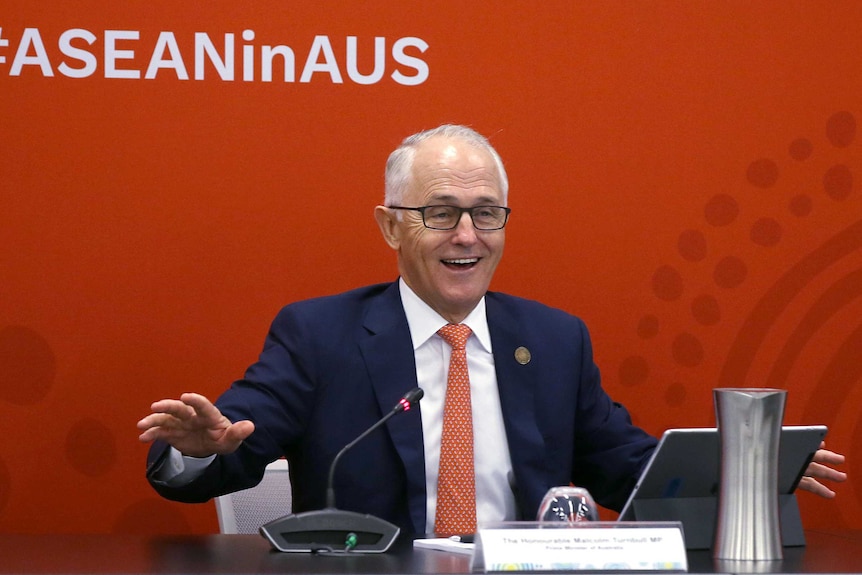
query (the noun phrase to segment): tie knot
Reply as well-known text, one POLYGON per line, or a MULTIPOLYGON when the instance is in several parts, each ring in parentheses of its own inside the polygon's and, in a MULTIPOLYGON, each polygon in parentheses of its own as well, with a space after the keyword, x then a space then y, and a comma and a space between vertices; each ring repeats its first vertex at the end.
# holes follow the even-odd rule
POLYGON ((448 324, 436 332, 454 349, 465 349, 467 340, 472 332, 470 328, 463 324, 448 324))

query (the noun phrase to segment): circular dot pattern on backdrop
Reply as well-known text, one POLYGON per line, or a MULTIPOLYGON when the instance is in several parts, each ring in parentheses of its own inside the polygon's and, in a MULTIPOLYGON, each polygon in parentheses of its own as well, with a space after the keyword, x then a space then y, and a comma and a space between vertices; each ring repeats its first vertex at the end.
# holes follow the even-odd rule
POLYGON ((774 161, 767 159, 759 159, 750 164, 747 171, 747 179, 753 185, 759 188, 765 189, 770 188, 775 185, 778 179, 779 173, 778 167, 774 161))
POLYGON ((638 336, 643 339, 650 339, 656 336, 659 332, 660 326, 658 317, 653 314, 647 314, 641 318, 638 324, 637 331, 638 336))
POLYGON ((36 332, 24 326, 13 325, 0 328, 0 400, 21 406, 37 404, 44 399, 54 384, 56 372, 56 361, 55 354, 46 340, 36 332))
POLYGON ((622 361, 619 368, 619 377, 621 385, 629 386, 633 386, 641 384, 647 380, 649 373, 649 365, 646 359, 640 356, 630 356, 622 361))
POLYGON ((89 477, 98 477, 107 474, 115 464, 117 456, 116 444, 112 430, 96 419, 82 419, 73 424, 67 435, 65 446, 65 453, 68 464, 77 471, 89 477))
MULTIPOLYGON (((803 352, 841 313, 862 296, 862 222, 858 210, 858 184, 846 152, 838 153, 857 144, 857 122, 852 112, 840 111, 828 117, 820 136, 803 134, 789 141, 783 157, 759 157, 748 162, 740 174, 739 187, 709 196, 703 206, 702 221, 683 224, 672 256, 659 264, 647 282, 657 308, 637 314, 634 329, 641 350, 620 360, 617 373, 621 386, 662 386, 665 405, 683 409, 696 397, 691 391, 708 360, 721 362, 720 376, 707 382, 708 387, 734 386, 746 381, 768 336, 787 339, 771 364, 759 369, 767 372, 766 386, 784 386, 803 352), (845 215, 846 227, 823 231, 821 245, 812 245, 782 264, 773 281, 753 290, 747 284, 763 285, 764 262, 774 262, 772 254, 803 225, 824 212, 833 219, 845 215), (805 289, 821 289, 803 318, 783 324, 797 327, 789 333, 770 330, 805 289), (845 262, 844 276, 836 275, 824 289, 821 278, 840 262, 845 262), (731 319, 739 327, 729 340, 717 337, 720 327, 731 319), (718 246, 739 245, 734 254, 718 246)), ((834 348, 826 351, 824 372, 806 394, 815 399, 828 391, 832 395, 849 395, 862 378, 862 367, 857 358, 862 342, 862 324, 834 348)), ((805 420, 831 424, 840 416, 836 408, 811 400, 805 408, 805 420)), ((842 323, 849 328, 860 324, 857 313, 842 323)), ((856 438, 862 436, 862 418, 853 427, 856 438)), ((844 418, 858 417, 858 413, 847 413, 844 418)))
POLYGON ((690 262, 698 262, 704 260, 707 255, 707 244, 706 239, 702 232, 695 230, 686 230, 680 234, 678 241, 678 250, 681 256, 686 260, 690 262))
POLYGON ((653 277, 652 284, 653 293, 660 299, 667 301, 674 301, 680 298, 684 289, 682 277, 678 270, 671 266, 667 265, 657 269, 653 277))

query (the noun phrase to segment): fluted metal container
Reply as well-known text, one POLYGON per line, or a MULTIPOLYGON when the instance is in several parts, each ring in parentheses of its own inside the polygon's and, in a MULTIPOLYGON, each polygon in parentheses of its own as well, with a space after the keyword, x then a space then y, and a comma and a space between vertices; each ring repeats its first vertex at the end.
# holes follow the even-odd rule
POLYGON ((786 390, 759 388, 720 388, 714 390, 714 400, 721 447, 720 480, 717 517, 713 553, 715 559, 742 561, 768 561, 783 559, 778 500, 778 466, 779 444, 786 397, 786 390))

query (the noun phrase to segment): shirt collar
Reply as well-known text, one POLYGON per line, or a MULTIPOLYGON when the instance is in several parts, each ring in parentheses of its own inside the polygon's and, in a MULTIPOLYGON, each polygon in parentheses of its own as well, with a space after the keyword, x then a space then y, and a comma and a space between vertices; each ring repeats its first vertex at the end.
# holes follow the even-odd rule
MULTIPOLYGON (((441 328, 449 323, 421 299, 406 283, 403 278, 399 278, 399 288, 402 304, 406 315, 414 349, 418 349, 432 337, 441 328)), ((492 352, 490 334, 487 321, 485 301, 484 296, 462 323, 469 327, 480 344, 488 353, 492 352)))

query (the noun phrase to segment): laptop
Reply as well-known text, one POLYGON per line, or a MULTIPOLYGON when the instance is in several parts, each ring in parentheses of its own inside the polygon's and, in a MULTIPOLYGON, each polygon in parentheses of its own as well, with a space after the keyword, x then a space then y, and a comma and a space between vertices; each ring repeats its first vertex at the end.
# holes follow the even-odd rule
MULTIPOLYGON (((718 430, 714 428, 680 428, 666 430, 619 516, 619 521, 682 521, 687 549, 708 549, 712 546, 717 513, 720 469, 720 448, 718 430)), ((804 546, 805 542, 799 511, 794 492, 807 467, 827 432, 827 427, 822 425, 807 426, 782 426, 779 448, 778 492, 783 544, 787 546, 804 546)))

